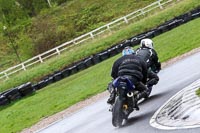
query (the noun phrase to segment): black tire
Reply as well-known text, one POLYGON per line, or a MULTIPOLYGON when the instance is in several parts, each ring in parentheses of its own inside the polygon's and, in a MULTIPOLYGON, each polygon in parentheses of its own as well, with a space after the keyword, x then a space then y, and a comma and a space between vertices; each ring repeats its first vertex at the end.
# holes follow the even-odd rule
POLYGON ((116 101, 113 106, 112 117, 112 123, 114 127, 121 127, 123 122, 123 115, 124 117, 123 112, 123 101, 120 100, 118 96, 116 99, 116 101))

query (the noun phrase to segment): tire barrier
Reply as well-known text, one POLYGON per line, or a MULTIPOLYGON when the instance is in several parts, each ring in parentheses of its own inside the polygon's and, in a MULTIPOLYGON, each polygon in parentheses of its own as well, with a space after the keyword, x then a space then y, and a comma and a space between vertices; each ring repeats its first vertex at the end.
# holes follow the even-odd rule
POLYGON ((33 89, 35 90, 39 90, 39 86, 38 83, 36 83, 32 85, 33 89))
POLYGON ((134 37, 130 39, 131 41, 131 46, 135 46, 139 44, 140 43, 140 39, 138 37, 134 37))
POLYGON ((21 96, 26 96, 33 93, 35 91, 31 83, 32 82, 27 82, 29 83, 26 83, 18 87, 18 91, 20 92, 21 96))
POLYGON ((108 49, 108 53, 110 53, 110 57, 117 55, 119 52, 118 52, 116 47, 111 47, 113 48, 108 49))
POLYGON ((70 72, 70 75, 74 74, 78 72, 77 66, 75 65, 73 66, 69 68, 68 68, 70 72))
POLYGON ((0 106, 8 105, 10 103, 8 99, 3 95, 0 94, 0 106))
POLYGON ((109 58, 109 54, 108 51, 104 51, 106 52, 99 53, 98 55, 100 59, 100 61, 101 61, 105 60, 109 58))
POLYGON ((93 65, 92 58, 93 57, 90 57, 84 60, 84 64, 85 64, 87 68, 93 65))
POLYGON ((118 53, 121 53, 124 47, 122 43, 121 43, 117 45, 116 48, 118 53))
MULTIPOLYGON (((52 77, 54 82, 56 82, 62 79, 63 79, 64 75, 63 77, 62 72, 58 71, 54 73, 53 77, 52 77)), ((49 84, 49 83, 48 82, 48 84, 49 84)))
POLYGON ((155 36, 154 32, 156 31, 152 30, 150 31, 145 34, 146 38, 151 38, 155 37, 155 36))
POLYGON ((67 67, 65 70, 64 68, 61 72, 63 76, 63 78, 70 76, 70 71, 67 67))
POLYGON ((100 63, 101 61, 101 60, 98 54, 92 57, 92 61, 94 65, 100 63))
POLYGON ((1 93, 0 96, 0 106, 6 105, 10 102, 32 93, 36 90, 39 90, 45 87, 50 84, 58 81, 64 78, 74 74, 87 68, 94 65, 99 63, 107 59, 116 55, 122 51, 124 47, 129 46, 135 46, 139 44, 142 39, 147 38, 152 38, 177 27, 192 20, 200 17, 200 7, 197 8, 191 11, 176 17, 162 24, 155 28, 145 32, 132 37, 124 41, 114 45, 106 50, 102 51, 103 52, 98 53, 79 61, 79 62, 69 65, 60 71, 54 72, 54 74, 53 75, 49 75, 45 77, 40 81, 39 82, 32 85, 30 82, 24 84, 20 86, 15 88, 11 88, 11 89, 1 93))
POLYGON ((35 90, 31 83, 32 82, 27 82, 29 83, 26 83, 14 88, 12 88, 1 93, 0 96, 0 106, 6 105, 11 102, 22 98, 23 97, 33 93, 35 90))
POLYGON ((165 25, 160 26, 156 29, 160 30, 161 33, 167 32, 169 29, 168 30, 168 25, 167 24, 165 25))
POLYGON ((169 23, 168 24, 168 29, 170 30, 177 27, 182 24, 183 24, 184 21, 181 19, 175 19, 175 20, 169 23))
POLYGON ((200 17, 200 11, 195 13, 194 13, 191 15, 193 19, 195 19, 199 17, 200 17))
POLYGON ((21 98, 22 97, 18 89, 19 88, 15 88, 11 89, 7 91, 6 90, 3 94, 10 102, 21 98))
POLYGON ((47 84, 50 84, 55 82, 54 76, 50 75, 48 77, 43 80, 46 81, 47 84))
POLYGON ((47 86, 48 84, 48 79, 44 80, 42 80, 38 82, 38 83, 34 85, 34 88, 35 90, 39 90, 47 86))
POLYGON ((154 38, 155 37, 163 33, 162 32, 162 31, 157 28, 153 30, 154 32, 153 33, 154 38))
POLYGON ((122 43, 123 45, 123 47, 131 46, 131 40, 126 40, 122 43))
POLYGON ((82 62, 77 63, 77 66, 76 64, 78 71, 79 71, 83 70, 87 68, 86 63, 85 65, 84 61, 80 61, 82 62))

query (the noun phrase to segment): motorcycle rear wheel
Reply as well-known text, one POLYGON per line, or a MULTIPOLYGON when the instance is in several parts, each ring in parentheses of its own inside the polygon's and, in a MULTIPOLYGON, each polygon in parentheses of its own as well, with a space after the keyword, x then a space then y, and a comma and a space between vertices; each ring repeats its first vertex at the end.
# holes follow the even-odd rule
POLYGON ((121 127, 123 123, 124 116, 123 107, 123 101, 118 98, 120 97, 117 97, 115 102, 113 106, 112 117, 112 125, 115 127, 121 127))

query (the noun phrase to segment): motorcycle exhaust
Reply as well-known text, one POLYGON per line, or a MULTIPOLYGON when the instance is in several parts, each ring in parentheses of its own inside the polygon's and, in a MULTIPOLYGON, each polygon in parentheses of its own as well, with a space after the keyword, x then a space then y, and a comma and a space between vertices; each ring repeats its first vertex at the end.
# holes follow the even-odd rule
POLYGON ((133 92, 128 92, 127 95, 129 97, 133 97, 133 92))

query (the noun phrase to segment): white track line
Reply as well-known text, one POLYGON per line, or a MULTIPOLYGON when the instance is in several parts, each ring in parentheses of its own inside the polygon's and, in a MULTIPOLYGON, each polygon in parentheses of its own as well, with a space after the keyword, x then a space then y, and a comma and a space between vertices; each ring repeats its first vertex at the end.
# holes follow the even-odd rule
POLYGON ((152 117, 149 123, 153 127, 160 129, 168 130, 177 129, 193 128, 200 127, 200 97, 198 97, 195 93, 195 92, 200 86, 200 79, 197 80, 190 85, 186 87, 177 93, 172 97, 163 105, 158 109, 152 117), (188 120, 189 118, 191 119, 192 117, 192 120, 188 120), (181 104, 178 102, 182 102, 181 104), (172 105, 171 107, 168 105, 172 105), (194 117, 197 116, 199 117, 194 117), (173 105, 174 103, 174 107, 173 105))

